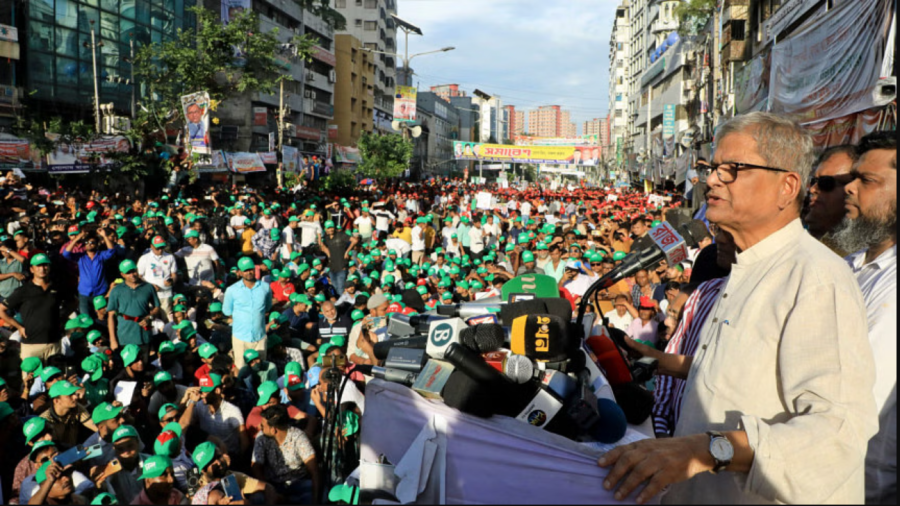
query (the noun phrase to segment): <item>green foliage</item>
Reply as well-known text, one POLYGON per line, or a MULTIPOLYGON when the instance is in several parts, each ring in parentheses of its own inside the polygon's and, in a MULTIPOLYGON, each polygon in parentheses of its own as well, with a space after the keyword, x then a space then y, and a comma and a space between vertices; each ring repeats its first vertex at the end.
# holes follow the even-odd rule
MULTIPOLYGON (((177 127, 183 125, 180 100, 181 96, 199 91, 207 91, 213 101, 219 102, 248 91, 272 94, 277 90, 278 82, 292 78, 282 72, 285 64, 276 58, 280 46, 276 30, 262 32, 256 14, 247 10, 234 18, 224 26, 212 11, 199 7, 190 8, 197 20, 197 30, 180 30, 174 40, 142 47, 136 54, 134 66, 136 79, 148 90, 148 98, 141 103, 141 111, 134 125, 144 135, 164 129, 171 124, 177 127), (242 56, 235 58, 235 48, 239 48, 242 56)), ((313 36, 294 36, 290 42, 296 46, 296 57, 309 61, 312 47, 317 41, 313 36)))
POLYGON ((357 169, 357 174, 361 176, 381 180, 399 177, 408 167, 413 151, 413 144, 398 134, 377 135, 365 132, 359 139, 358 144, 362 160, 357 169))
POLYGON ((679 21, 679 27, 678 31, 680 36, 688 36, 697 35, 706 24, 714 12, 716 4, 716 0, 684 0, 677 5, 674 12, 675 16, 679 21))
POLYGON ((336 169, 320 180, 319 186, 322 190, 331 191, 350 189, 357 185, 356 171, 349 169, 336 169))

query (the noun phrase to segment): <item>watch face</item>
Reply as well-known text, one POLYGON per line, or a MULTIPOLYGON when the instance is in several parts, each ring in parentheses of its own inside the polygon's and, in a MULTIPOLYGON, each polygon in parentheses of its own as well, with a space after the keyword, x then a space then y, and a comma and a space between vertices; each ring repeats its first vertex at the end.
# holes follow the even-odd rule
POLYGON ((715 438, 710 445, 710 452, 716 460, 724 462, 732 460, 733 454, 733 447, 727 439, 723 438, 715 438))

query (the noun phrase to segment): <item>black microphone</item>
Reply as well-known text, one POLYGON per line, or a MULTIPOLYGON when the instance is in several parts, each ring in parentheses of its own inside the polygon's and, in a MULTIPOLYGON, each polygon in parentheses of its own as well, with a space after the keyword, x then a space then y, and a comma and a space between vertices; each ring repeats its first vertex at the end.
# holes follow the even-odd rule
POLYGON ((396 383, 402 384, 406 386, 412 386, 418 374, 402 370, 371 365, 357 365, 354 370, 366 375, 372 376, 379 379, 396 383))
POLYGON ((487 323, 468 327, 462 330, 460 334, 460 343, 467 348, 479 354, 489 353, 498 350, 504 345, 506 338, 506 334, 501 325, 487 323))
POLYGON ((649 269, 665 259, 669 265, 675 265, 688 258, 687 247, 684 240, 669 223, 664 222, 649 231, 648 235, 653 241, 654 246, 630 253, 621 264, 595 282, 590 288, 607 289, 621 280, 634 274, 641 269, 649 269))
POLYGON ((376 360, 385 360, 391 349, 395 347, 404 348, 408 348, 425 349, 428 341, 428 336, 417 336, 419 337, 398 338, 380 342, 373 344, 373 349, 376 360))

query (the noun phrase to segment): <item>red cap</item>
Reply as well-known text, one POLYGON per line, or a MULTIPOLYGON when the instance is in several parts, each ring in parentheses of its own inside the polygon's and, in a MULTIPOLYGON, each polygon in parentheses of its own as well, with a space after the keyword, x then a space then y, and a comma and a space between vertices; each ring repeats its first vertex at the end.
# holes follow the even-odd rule
POLYGON ((388 306, 387 311, 389 313, 393 312, 395 313, 399 313, 403 311, 402 307, 399 303, 395 302, 388 306))
POLYGON ((86 204, 86 209, 90 210, 91 209, 95 206, 95 203, 92 201, 88 201, 86 204))
POLYGON ((416 283, 417 286, 426 286, 427 284, 427 279, 423 278, 419 279, 418 280, 416 283))
POLYGON ((653 300, 649 297, 645 296, 641 296, 639 300, 639 307, 642 308, 652 308, 654 307, 653 300))

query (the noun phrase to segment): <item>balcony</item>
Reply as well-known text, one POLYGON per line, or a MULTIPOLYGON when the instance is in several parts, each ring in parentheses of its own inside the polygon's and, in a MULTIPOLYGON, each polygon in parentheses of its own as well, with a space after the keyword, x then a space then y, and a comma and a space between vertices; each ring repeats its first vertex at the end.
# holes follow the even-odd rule
POLYGON ((328 77, 311 70, 312 69, 307 68, 304 73, 305 77, 305 82, 307 87, 311 86, 317 88, 331 92, 333 92, 334 84, 329 82, 328 77))
POLYGON ((303 113, 330 119, 334 118, 333 117, 334 106, 330 104, 316 100, 310 99, 305 99, 303 102, 303 113))
POLYGON ((651 31, 653 34, 664 33, 669 33, 678 29, 678 22, 675 20, 668 20, 656 19, 651 25, 651 31))

